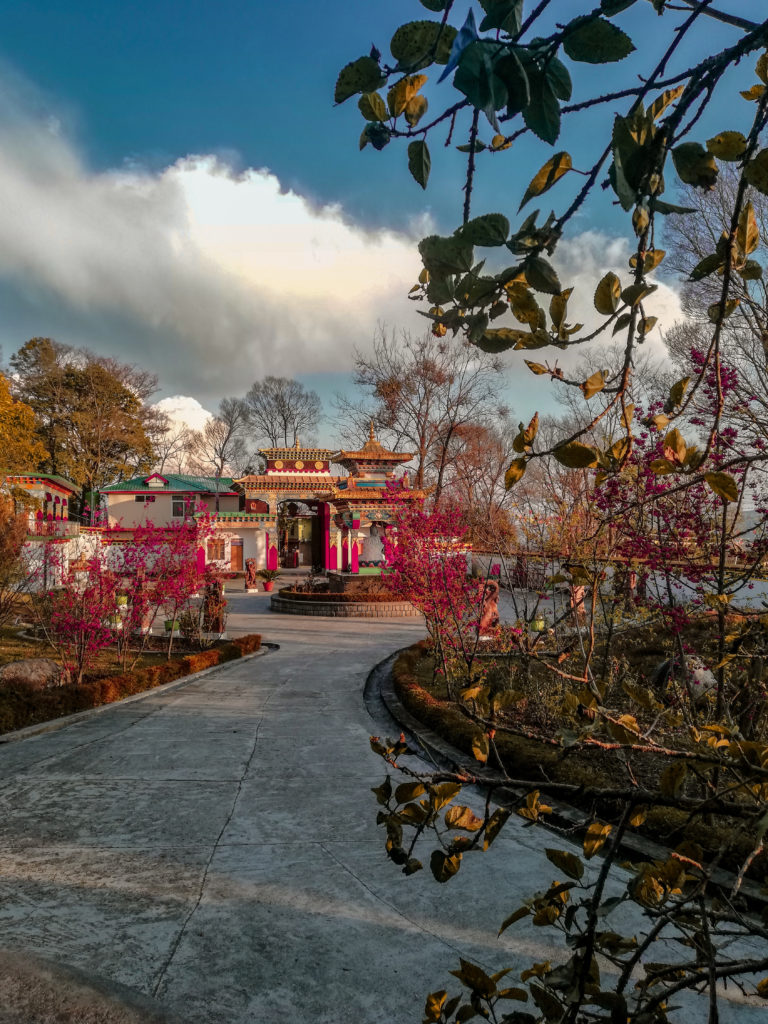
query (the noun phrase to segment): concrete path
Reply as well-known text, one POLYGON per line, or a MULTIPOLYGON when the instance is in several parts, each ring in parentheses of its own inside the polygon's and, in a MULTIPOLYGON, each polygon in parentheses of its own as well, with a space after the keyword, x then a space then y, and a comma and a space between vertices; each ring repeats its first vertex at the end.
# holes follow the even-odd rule
MULTIPOLYGON (((487 855, 470 857, 455 882, 438 887, 427 870, 407 880, 385 857, 370 787, 383 781, 383 763, 368 750, 368 734, 377 730, 363 703, 363 685, 371 665, 424 632, 415 620, 365 621, 298 618, 267 613, 268 595, 231 595, 229 632, 257 631, 281 645, 281 651, 227 666, 182 688, 109 710, 60 731, 0 746, 0 943, 10 949, 34 953, 156 997, 189 1024, 309 1024, 386 1024, 420 1020, 425 993, 457 984, 448 974, 462 954, 492 970, 511 964, 518 970, 555 955, 547 934, 512 928, 499 940, 495 936, 500 920, 553 874, 541 851, 553 837, 515 819, 487 855)), ((721 1019, 745 1021, 756 1011, 727 1006, 721 1019)))

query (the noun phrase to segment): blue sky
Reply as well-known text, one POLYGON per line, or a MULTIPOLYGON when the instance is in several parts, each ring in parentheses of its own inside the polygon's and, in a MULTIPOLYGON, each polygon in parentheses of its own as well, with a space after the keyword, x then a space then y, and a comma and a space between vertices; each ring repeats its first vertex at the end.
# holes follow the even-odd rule
MULTIPOLYGON (((420 322, 404 295, 416 269, 412 245, 429 221, 435 230, 451 231, 459 221, 462 156, 434 141, 431 185, 425 194, 408 176, 404 146, 357 152, 362 122, 354 99, 334 110, 333 85, 340 66, 377 44, 383 51, 400 21, 432 16, 412 0, 375 4, 288 0, 282 4, 225 0, 136 0, 119 4, 97 0, 34 0, 0 9, 0 164, 0 187, 7 199, 0 213, 0 300, 5 312, 0 338, 6 356, 31 335, 47 334, 144 363, 159 373, 164 394, 189 394, 211 408, 223 394, 236 393, 265 371, 299 376, 327 397, 344 379, 355 342, 365 348, 379 321, 418 330, 420 322)), ((475 213, 498 209, 515 218, 505 199, 509 186, 524 184, 551 153, 541 144, 527 142, 481 166, 474 197, 475 213)), ((625 221, 604 195, 584 209, 573 229, 585 237, 563 261, 573 276, 599 266, 609 251, 620 255, 625 221)), ((579 92, 611 87, 617 67, 641 69, 648 51, 657 48, 659 23, 647 0, 616 18, 643 52, 632 64, 587 69, 579 92)), ((617 106, 585 116, 557 145, 571 150, 576 166, 587 166, 617 106)), ((522 417, 547 400, 547 390, 511 364, 510 398, 522 417)), ((722 130, 737 87, 752 82, 752 62, 736 74, 723 101, 702 121, 697 138, 722 130)), ((713 26, 696 43, 702 50, 736 37, 724 26, 713 26)), ((556 0, 554 16, 566 21, 581 5, 556 0)), ((726 6, 748 15, 757 5, 746 1, 726 6)), ((698 55, 691 50, 679 54, 682 67, 698 55)), ((430 82, 426 90, 435 106, 441 97, 430 82)), ((565 181, 552 203, 568 193, 565 181)))

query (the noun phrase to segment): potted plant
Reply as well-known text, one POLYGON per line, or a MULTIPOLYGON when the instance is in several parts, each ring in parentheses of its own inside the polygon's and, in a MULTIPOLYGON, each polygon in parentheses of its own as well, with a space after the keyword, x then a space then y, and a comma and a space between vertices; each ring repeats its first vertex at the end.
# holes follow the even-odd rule
POLYGON ((280 576, 280 571, 275 569, 273 570, 263 569, 257 571, 256 575, 263 580, 263 588, 265 592, 269 592, 273 590, 275 580, 280 576))

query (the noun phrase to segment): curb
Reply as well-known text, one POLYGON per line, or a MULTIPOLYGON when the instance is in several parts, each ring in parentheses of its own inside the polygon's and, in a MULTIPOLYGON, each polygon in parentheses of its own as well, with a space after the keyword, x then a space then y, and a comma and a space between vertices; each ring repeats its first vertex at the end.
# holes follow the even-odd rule
POLYGON ((114 708, 137 702, 155 695, 171 691, 225 668, 234 663, 241 664, 279 649, 281 645, 272 643, 262 643, 258 651, 253 652, 240 658, 207 668, 172 681, 110 703, 104 704, 65 716, 32 725, 0 735, 0 745, 19 741, 39 735, 57 731, 83 721, 114 708))
MULTIPOLYGON (((473 784, 481 787, 492 783, 493 777, 478 763, 421 722, 403 705, 396 693, 392 669, 397 658, 410 648, 404 647, 375 665, 366 678, 365 691, 377 692, 386 710, 392 718, 415 743, 423 749, 435 763, 465 772, 476 780, 473 784)), ((565 841, 578 845, 570 836, 562 834, 563 830, 573 831, 574 826, 582 826, 585 813, 548 795, 547 800, 554 812, 538 823, 565 841)), ((666 859, 670 849, 655 841, 638 834, 626 834, 620 849, 632 860, 666 859)), ((744 878, 738 892, 749 900, 751 909, 764 909, 768 903, 764 890, 757 883, 744 878)), ((494 802, 502 806, 514 808, 520 804, 524 793, 510 786, 499 786, 494 793, 494 802)), ((736 881, 736 875, 716 867, 709 877, 717 887, 730 891, 736 881)))

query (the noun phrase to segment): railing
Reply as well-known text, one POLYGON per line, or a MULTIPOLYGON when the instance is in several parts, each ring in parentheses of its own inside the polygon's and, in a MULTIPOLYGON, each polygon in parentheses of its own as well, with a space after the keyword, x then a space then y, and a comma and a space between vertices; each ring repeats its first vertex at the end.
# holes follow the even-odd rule
POLYGON ((64 520, 37 520, 30 523, 28 527, 28 536, 35 538, 68 538, 78 536, 80 531, 80 524, 72 521, 64 520))

